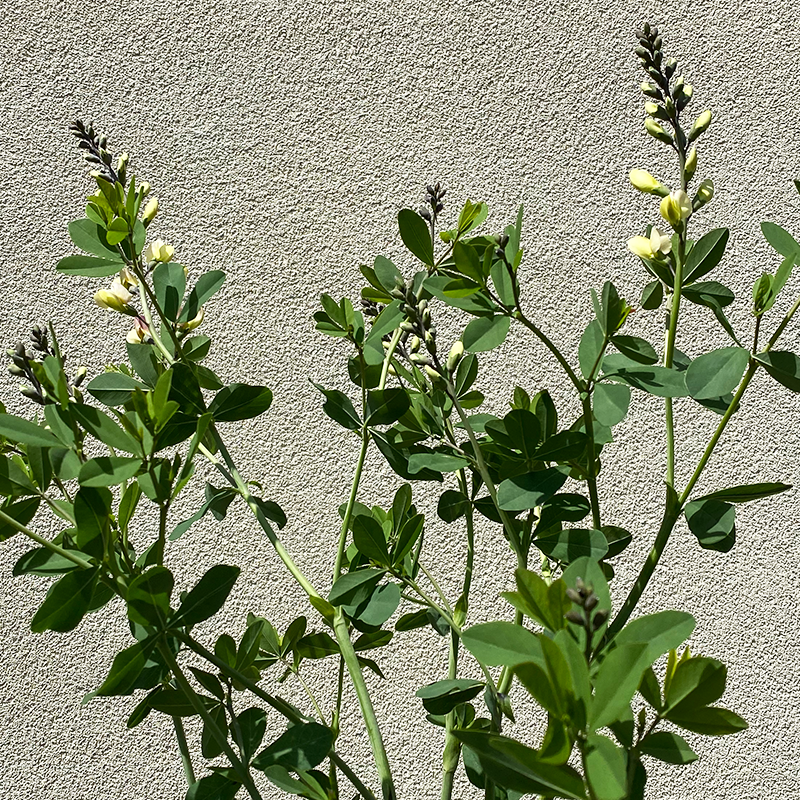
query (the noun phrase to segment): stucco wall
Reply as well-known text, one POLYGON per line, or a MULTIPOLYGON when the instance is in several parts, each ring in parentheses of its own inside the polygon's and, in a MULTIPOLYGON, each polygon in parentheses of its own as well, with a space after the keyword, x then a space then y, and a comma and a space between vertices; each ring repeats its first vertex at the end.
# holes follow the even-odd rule
MULTIPOLYGON (((800 175, 797 80, 800 16, 795 0, 660 3, 580 2, 266 2, 243 0, 110 4, 13 0, 0 10, 0 255, 0 341, 9 346, 32 324, 51 317, 73 362, 96 370, 124 353, 125 322, 91 304, 98 281, 56 275, 55 261, 72 251, 65 224, 80 214, 89 185, 66 128, 72 117, 94 118, 115 149, 131 152, 133 172, 150 181, 164 209, 151 229, 174 244, 190 269, 225 268, 230 277, 204 324, 216 340, 210 364, 229 380, 248 376, 273 388, 277 400, 269 414, 230 433, 246 476, 263 481, 291 516, 285 543, 321 587, 329 580, 337 516, 356 457, 355 443, 323 417, 309 379, 341 383, 344 354, 313 331, 310 318, 321 290, 354 296, 361 282, 356 267, 380 252, 404 258, 394 222, 398 208, 419 203, 426 182, 442 180, 453 208, 467 197, 488 201, 495 230, 525 203, 525 283, 536 317, 572 356, 591 309, 587 290, 611 276, 623 294, 635 299, 646 279, 624 243, 655 216, 654 203, 627 186, 628 169, 645 166, 669 181, 675 167, 645 133, 632 30, 648 17, 662 25, 668 49, 695 87, 695 109, 711 107, 717 120, 702 142, 699 175, 713 177, 719 193, 698 227, 729 226, 734 236, 720 276, 745 299, 730 312, 735 325, 750 332, 747 299, 755 275, 778 264, 757 230, 760 219, 773 219, 800 235, 800 202, 790 181, 800 175)), ((728 704, 749 719, 751 730, 730 739, 700 741, 698 765, 654 772, 652 798, 797 798, 800 755, 800 648, 796 631, 799 495, 796 491, 740 509, 737 546, 729 556, 701 550, 681 527, 645 600, 646 609, 682 608, 698 616, 693 648, 730 663, 728 704)), ((30 634, 29 621, 47 589, 45 580, 11 578, 11 567, 27 545, 18 536, 0 545, 0 794, 7 800, 157 800, 182 797, 185 787, 167 719, 154 716, 132 733, 123 728, 132 700, 79 702, 99 681, 125 637, 119 606, 90 616, 74 635, 30 634)), ((426 723, 413 691, 444 673, 442 644, 431 634, 415 652, 399 641, 381 658, 388 680, 373 684, 403 798, 437 798, 441 735, 426 723)), ((664 458, 658 401, 641 397, 605 458, 601 501, 614 521, 633 529, 636 539, 619 566, 618 587, 629 585, 654 536, 664 458)), ((246 566, 240 587, 222 615, 239 631, 249 609, 282 621, 298 593, 249 519, 241 512, 221 525, 203 524, 177 543, 168 559, 185 587, 214 562, 239 560, 246 566)), ((761 379, 724 437, 728 458, 716 458, 702 484, 709 487, 769 479, 800 483, 797 396, 761 379)), ((515 382, 566 397, 566 387, 540 345, 514 334, 499 357, 484 358, 488 410, 501 410, 515 382)), ((478 548, 485 567, 477 581, 477 619, 506 610, 495 594, 510 585, 511 558, 496 531, 484 530, 478 548)), ((690 402, 678 402, 680 475, 684 481, 714 420, 690 402)), ((710 315, 693 309, 680 347, 691 354, 726 343, 710 315)), ((457 530, 435 529, 432 537, 447 584, 447 559, 463 557, 457 530)), ((376 458, 362 495, 367 501, 385 499, 395 481, 376 458)), ((343 747, 369 773, 366 739, 346 731, 343 747)), ((9 377, 0 396, 15 411, 23 409, 9 377)), ((645 335, 658 338, 656 320, 633 324, 645 335)), ((786 333, 786 347, 798 347, 796 324, 786 333)), ((330 689, 331 678, 318 671, 314 685, 330 689)), ((473 796, 462 782, 456 796, 473 796)))

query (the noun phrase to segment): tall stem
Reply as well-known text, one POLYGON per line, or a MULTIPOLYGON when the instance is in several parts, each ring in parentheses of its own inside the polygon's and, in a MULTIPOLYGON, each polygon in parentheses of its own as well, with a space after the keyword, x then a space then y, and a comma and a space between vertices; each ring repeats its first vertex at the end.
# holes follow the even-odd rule
POLYGON ((192 764, 187 742, 184 728, 180 717, 172 717, 172 719, 185 776, 190 788, 196 781, 196 779, 192 764))
POLYGON ((163 642, 159 642, 158 647, 159 651, 172 672, 178 685, 204 723, 206 728, 215 739, 239 777, 252 800, 263 800, 254 783, 248 767, 242 763, 228 743, 227 735, 219 727, 191 686, 183 673, 171 651, 163 642))
POLYGON ((60 547, 54 543, 31 530, 0 509, 0 521, 14 528, 38 544, 61 556, 67 560, 75 564, 83 569, 92 569, 94 565, 77 555, 60 547))

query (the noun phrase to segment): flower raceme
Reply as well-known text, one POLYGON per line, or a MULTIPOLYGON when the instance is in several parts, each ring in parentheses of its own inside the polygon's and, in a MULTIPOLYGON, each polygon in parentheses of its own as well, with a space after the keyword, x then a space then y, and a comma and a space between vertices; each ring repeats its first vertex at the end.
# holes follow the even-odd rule
POLYGON ((670 236, 664 234, 657 228, 653 227, 649 237, 643 236, 637 236, 630 239, 627 244, 630 251, 641 258, 653 259, 660 255, 667 255, 671 250, 672 245, 670 236))
POLYGON ((99 307, 130 315, 136 315, 135 311, 129 304, 132 296, 118 276, 112 283, 110 289, 102 289, 96 292, 94 296, 94 301, 99 307))

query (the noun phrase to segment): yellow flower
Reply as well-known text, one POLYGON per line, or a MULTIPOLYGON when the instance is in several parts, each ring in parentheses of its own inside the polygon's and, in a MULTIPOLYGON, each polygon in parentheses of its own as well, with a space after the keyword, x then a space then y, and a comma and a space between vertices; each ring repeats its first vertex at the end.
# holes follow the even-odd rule
POLYGON ((121 270, 119 274, 119 280, 125 288, 129 289, 138 285, 138 280, 132 271, 126 267, 121 270))
POLYGON ((94 301, 99 307, 115 311, 119 313, 130 314, 136 313, 128 304, 133 297, 117 276, 113 282, 110 289, 99 290, 94 296, 94 301))
POLYGON ((662 233, 658 228, 653 227, 649 237, 641 236, 637 236, 629 239, 627 244, 630 251, 641 258, 649 259, 656 258, 659 254, 664 255, 668 254, 671 250, 671 237, 662 233))
POLYGON ((710 110, 704 110, 698 117, 694 123, 688 135, 688 141, 692 142, 708 128, 712 120, 712 115, 710 110))
POLYGON ((635 255, 639 257, 648 259, 653 258, 655 254, 652 248, 651 243, 649 238, 644 236, 636 236, 628 240, 627 245, 629 250, 635 255))
POLYGON ((145 342, 149 336, 149 329, 145 321, 138 317, 137 316, 134 328, 130 330, 126 336, 126 341, 132 344, 139 344, 145 342))
POLYGON ((672 244, 672 240, 670 236, 661 232, 658 228, 653 227, 649 238, 651 247, 655 254, 662 253, 660 254, 666 255, 671 252, 672 244))
POLYGON ((171 261, 174 255, 174 247, 166 243, 162 239, 157 239, 146 247, 144 253, 144 258, 147 263, 156 262, 167 262, 171 261))
POLYGON ((696 208, 699 208, 711 201, 714 196, 714 185, 712 179, 705 179, 700 183, 694 198, 694 204, 696 208))
POLYGON ((204 316, 204 307, 201 307, 197 315, 192 319, 184 323, 180 323, 180 327, 184 330, 191 331, 197 328, 203 322, 204 316))
POLYGON ((692 211, 692 205, 685 191, 679 189, 673 191, 662 199, 660 206, 660 212, 663 218, 674 228, 678 227, 681 223, 691 215, 692 211))

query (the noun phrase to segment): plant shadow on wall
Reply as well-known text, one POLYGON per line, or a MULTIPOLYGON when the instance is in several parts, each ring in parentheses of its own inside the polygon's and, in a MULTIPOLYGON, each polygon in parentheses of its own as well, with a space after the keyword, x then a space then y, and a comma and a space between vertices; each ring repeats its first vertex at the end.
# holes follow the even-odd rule
POLYGON ((148 186, 129 175, 127 155, 115 161, 91 125, 72 125, 98 188, 68 233, 82 252, 58 262, 61 273, 114 280, 94 296, 98 305, 131 318, 127 363, 110 365, 85 385, 86 369, 69 370, 52 326, 34 328, 29 342, 11 349, 11 370, 39 412, 30 419, 1 413, 0 536, 25 535, 37 545, 17 561, 13 574, 43 576, 53 583, 31 623, 32 631, 73 631, 86 615, 120 597, 132 641, 114 660, 93 696, 134 696, 128 727, 144 724, 151 712, 171 717, 191 799, 259 798, 264 787, 308 798, 396 797, 390 762, 372 698, 383 676, 374 653, 387 646, 408 646, 415 630, 431 627, 450 644, 441 679, 415 693, 443 748, 441 798, 451 799, 460 765, 478 797, 500 800, 528 795, 598 800, 644 799, 651 760, 682 766, 698 758, 679 731, 720 737, 746 728, 743 718, 718 704, 726 685, 726 666, 683 647, 696 622, 680 610, 635 617, 634 612, 680 518, 684 517, 699 546, 727 553, 735 542, 735 505, 786 490, 784 483, 760 482, 695 496, 695 486, 759 369, 796 393, 800 390, 800 358, 776 347, 800 300, 777 322, 768 315, 800 255, 800 245, 776 224, 761 227, 782 259, 775 273, 758 277, 752 296, 753 332, 737 334, 724 312, 735 296, 724 284, 706 278, 723 258, 729 231, 719 227, 693 241, 691 225, 714 196, 710 180, 695 182, 698 142, 712 120, 708 110, 683 125, 693 91, 663 52, 657 29, 645 24, 636 52, 646 72, 646 130, 676 155, 677 177, 671 189, 640 169, 630 173, 634 187, 659 199, 661 221, 627 243, 649 276, 638 307, 667 316, 664 350, 624 331, 632 308, 608 281, 593 297, 595 315, 581 336, 577 365, 551 341, 523 300, 521 214, 498 236, 478 232, 488 213, 485 204, 467 201, 452 228, 442 226, 444 190, 429 186, 424 209, 400 211, 399 230, 414 266, 402 271, 384 256, 363 268, 362 310, 324 294, 316 328, 345 347, 352 394, 319 386, 326 415, 350 432, 359 455, 349 497, 341 507, 332 588, 312 585, 279 540, 286 514, 238 471, 225 443, 229 423, 261 415, 273 399, 267 387, 225 382, 203 363, 212 341, 196 330, 226 275, 215 269, 196 278, 174 261, 173 247, 146 235, 159 207, 148 186), (252 613, 240 641, 223 632, 201 642, 193 628, 217 614, 236 584, 238 566, 215 565, 187 592, 175 594, 173 574, 163 564, 166 549, 207 513, 221 521, 235 512, 254 514, 275 553, 307 595, 308 605, 284 631, 252 613), (601 459, 632 400, 644 393, 663 398, 667 459, 662 520, 649 554, 619 610, 612 610, 609 588, 615 560, 646 530, 625 531, 598 499, 601 459), (501 346, 512 324, 523 327, 552 354, 581 402, 578 419, 561 419, 549 394, 516 387, 506 416, 482 414, 478 354, 501 346), (505 592, 494 622, 469 624, 477 516, 492 522, 516 556, 515 591, 505 592), (673 400, 691 396, 717 424, 686 485, 676 485, 673 400), (729 346, 690 358, 676 347, 685 303, 708 308, 731 341, 729 346), (356 699, 378 777, 358 775, 336 748, 343 702, 356 699), (438 495, 438 516, 461 536, 463 561, 444 563, 424 547, 426 524, 413 496, 429 490, 438 495), (367 505, 358 491, 369 446, 376 448, 403 482, 388 508, 367 505), (212 463, 219 479, 205 484, 205 502, 188 520, 175 520, 172 505, 193 478, 197 458, 212 463), (445 304, 469 318, 455 344, 439 341, 434 317, 445 304), (316 697, 305 678, 309 663, 322 660, 338 679, 335 697, 316 697), (515 714, 528 703, 542 708, 548 722, 538 733, 515 727, 515 714), (308 694, 303 708, 277 696, 286 679, 296 681, 308 694), (437 577, 459 568, 464 574, 458 597, 442 592, 437 577), (274 741, 264 742, 268 714, 285 718, 286 730, 274 741), (185 721, 202 730, 200 752, 189 752, 185 721), (142 551, 130 543, 143 540, 155 510, 158 533, 142 551), (64 528, 52 541, 38 534, 55 516, 64 528))

